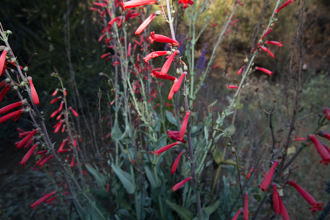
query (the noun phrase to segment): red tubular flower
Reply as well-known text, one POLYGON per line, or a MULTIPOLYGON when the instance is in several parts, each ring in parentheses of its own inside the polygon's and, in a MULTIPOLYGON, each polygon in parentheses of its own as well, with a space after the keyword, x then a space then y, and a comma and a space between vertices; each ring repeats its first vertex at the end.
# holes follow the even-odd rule
POLYGON ((258 47, 265 52, 266 52, 273 58, 275 58, 274 54, 267 48, 263 46, 258 47))
POLYGON ((273 207, 276 214, 277 215, 279 215, 281 212, 281 208, 280 203, 281 199, 277 191, 277 188, 275 184, 272 185, 273 189, 273 194, 272 198, 273 202, 273 207))
POLYGON ((22 160, 21 159, 20 163, 23 167, 29 159, 33 153, 36 147, 38 146, 39 142, 35 144, 27 151, 27 152, 24 156, 22 160))
POLYGON ((0 109, 0 114, 2 114, 6 113, 11 110, 22 105, 23 101, 18 101, 20 102, 13 103, 4 107, 0 109))
POLYGON ((55 194, 56 194, 56 191, 54 191, 50 193, 45 195, 36 201, 34 203, 30 204, 30 207, 34 209, 36 207, 47 200, 47 199, 51 197, 55 194))
POLYGON ((295 188, 301 195, 311 206, 312 207, 308 208, 312 210, 312 212, 315 212, 319 210, 322 210, 322 203, 318 203, 310 194, 299 185, 293 181, 291 180, 289 180, 288 183, 289 184, 295 188))
POLYGON ((295 1, 293 0, 289 0, 286 2, 275 11, 275 13, 277 13, 287 6, 291 3, 295 1))
POLYGON ((172 192, 174 192, 183 186, 186 182, 191 180, 191 177, 187 177, 187 178, 181 181, 172 187, 172 192))
POLYGON ((330 121, 330 108, 324 108, 323 111, 324 114, 328 121, 329 119, 330 121))
POLYGON ((248 220, 249 213, 248 212, 248 195, 249 194, 245 193, 245 197, 244 208, 244 213, 243 218, 244 220, 248 220))
POLYGON ((171 173, 174 174, 179 164, 180 160, 181 157, 184 152, 183 150, 177 157, 174 162, 171 169, 171 173))
POLYGON ((71 159, 70 167, 72 168, 75 164, 74 160, 75 158, 76 157, 72 156, 72 161, 71 159))
POLYGON ((7 51, 5 50, 4 49, 0 57, 0 77, 2 76, 5 70, 6 66, 6 59, 7 51))
POLYGON ((140 26, 139 26, 135 32, 135 35, 138 35, 142 33, 143 31, 151 22, 156 16, 154 12, 153 14, 151 14, 148 18, 144 20, 140 26))
POLYGON ((68 149, 63 149, 68 140, 67 138, 63 140, 57 152, 60 153, 71 151, 68 149))
POLYGON ((0 124, 10 119, 10 118, 14 118, 19 117, 22 113, 23 109, 22 109, 15 111, 7 114, 1 117, 0 118, 0 124))
POLYGON ((239 216, 242 211, 242 208, 240 208, 232 219, 233 220, 237 220, 239 216))
POLYGON ((174 83, 170 90, 168 97, 168 100, 172 100, 173 97, 175 93, 174 92, 174 83))
POLYGON ((153 43, 153 41, 164 43, 169 43, 173 45, 173 46, 177 46, 180 44, 177 41, 166 36, 158 34, 156 34, 153 32, 151 32, 150 37, 151 41, 152 39, 151 43, 153 43))
POLYGON ((188 6, 188 4, 191 5, 194 3, 192 0, 178 0, 179 5, 180 4, 183 4, 183 7, 185 10, 188 6))
POLYGON ((309 139, 311 140, 315 147, 322 159, 320 162, 321 163, 325 163, 323 164, 328 165, 329 162, 330 164, 330 154, 325 146, 321 144, 321 142, 317 139, 315 135, 309 135, 309 139))
POLYGON ((70 109, 75 117, 78 117, 79 116, 77 112, 71 107, 70 108, 70 109))
POLYGON ((6 94, 10 89, 10 86, 8 85, 7 85, 1 90, 0 95, 0 103, 5 96, 6 94))
POLYGON ((238 86, 236 85, 227 84, 227 88, 230 89, 238 89, 238 86))
POLYGON ((323 131, 321 131, 317 134, 320 135, 320 136, 325 138, 329 140, 330 140, 330 134, 323 131))
POLYGON ((152 52, 142 59, 147 63, 148 62, 150 61, 148 60, 161 56, 167 55, 170 53, 167 51, 155 51, 153 52, 152 52))
POLYGON ((57 97, 51 100, 50 103, 51 104, 53 104, 62 98, 60 95, 59 97, 57 97))
POLYGON ((36 134, 37 130, 35 128, 34 130, 24 137, 24 138, 17 142, 15 144, 18 149, 22 147, 26 144, 27 144, 30 139, 36 134))
POLYGON ((185 143, 186 141, 182 139, 179 138, 179 133, 181 132, 177 131, 174 131, 168 130, 167 131, 166 130, 168 137, 172 139, 178 141, 182 141, 180 142, 185 143))
POLYGON ((161 79, 172 80, 170 81, 174 81, 177 79, 173 76, 168 74, 162 74, 161 72, 154 70, 152 70, 151 76, 161 79))
MULTIPOLYGON (((263 35, 261 38, 262 39, 266 37, 272 30, 272 28, 271 28, 267 29, 267 30, 263 35)), ((258 42, 258 44, 259 44, 259 43, 258 42)))
POLYGON ((191 113, 190 111, 187 111, 185 115, 185 117, 182 123, 179 133, 179 139, 183 139, 184 135, 185 135, 186 129, 188 122, 189 117, 191 113))
POLYGON ((61 121, 60 121, 55 125, 54 129, 54 133, 57 133, 60 129, 62 125, 64 122, 62 119, 61 121))
POLYGON ((32 99, 35 105, 39 105, 39 100, 38 95, 32 81, 32 77, 28 77, 28 79, 30 86, 32 99))
POLYGON ((239 76, 242 72, 244 68, 244 64, 238 71, 239 72, 237 72, 239 76))
POLYGON ((173 98, 174 94, 178 92, 180 88, 184 77, 187 73, 185 72, 183 72, 179 78, 178 80, 175 80, 172 86, 168 96, 168 100, 171 100, 173 98))
POLYGON ((58 91, 58 89, 55 89, 53 93, 52 94, 53 97, 57 95, 58 91))
POLYGON ((44 154, 48 152, 48 150, 42 150, 37 152, 34 154, 39 155, 44 154))
POLYGON ((283 202, 281 201, 283 200, 280 200, 280 204, 281 214, 283 220, 290 220, 290 218, 286 208, 283 202))
POLYGON ((39 165, 47 156, 48 155, 43 155, 36 163, 37 166, 39 166, 39 165))
POLYGON ((54 155, 50 155, 50 156, 40 162, 39 165, 41 167, 51 159, 54 155))
POLYGON ((128 1, 123 3, 122 4, 123 9, 125 9, 137 7, 145 5, 154 4, 158 3, 157 2, 156 0, 130 0, 132 1, 128 1))
POLYGON ((269 75, 272 75, 272 71, 268 70, 268 69, 256 66, 255 68, 257 68, 255 69, 263 72, 269 75))
POLYGON ((161 148, 150 153, 157 154, 159 156, 160 154, 168 150, 176 145, 180 144, 182 142, 178 141, 173 143, 172 143, 161 148))
POLYGON ((162 67, 160 72, 162 73, 160 74, 167 74, 172 63, 174 59, 174 58, 178 52, 179 51, 176 51, 172 53, 168 58, 162 67))
POLYGON ((282 47, 283 45, 282 41, 278 42, 279 41, 268 41, 267 39, 266 44, 276 45, 274 46, 282 47))
POLYGON ((251 176, 254 169, 252 167, 246 176, 246 179, 249 179, 251 176))
POLYGON ((100 57, 102 59, 103 59, 111 55, 110 51, 109 53, 102 54, 100 57))
POLYGON ((275 171, 276 167, 279 163, 278 161, 274 161, 271 168, 270 169, 266 174, 262 182, 259 186, 262 190, 262 191, 266 191, 268 187, 271 182, 273 175, 275 171))
POLYGON ((178 92, 181 86, 182 82, 184 78, 187 73, 185 72, 183 72, 179 78, 173 85, 174 89, 173 87, 173 92, 176 93, 178 92))

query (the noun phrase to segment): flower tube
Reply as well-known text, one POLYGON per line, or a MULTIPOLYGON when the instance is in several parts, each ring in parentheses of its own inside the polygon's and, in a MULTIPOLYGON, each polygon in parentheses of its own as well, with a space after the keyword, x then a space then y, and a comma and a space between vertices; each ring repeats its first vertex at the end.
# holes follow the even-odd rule
POLYGON ((274 161, 271 168, 270 169, 266 174, 262 182, 259 186, 262 190, 262 191, 266 191, 268 187, 271 182, 273 175, 275 171, 276 167, 279 163, 278 161, 274 161))
POLYGON ((323 163, 327 165, 329 162, 330 164, 330 154, 324 145, 320 144, 322 143, 317 139, 315 135, 309 135, 309 139, 311 140, 315 147, 322 159, 320 162, 321 163, 323 163))
POLYGON ((312 212, 315 212, 319 210, 322 210, 322 206, 323 204, 318 202, 304 189, 299 185, 293 181, 291 180, 289 180, 288 183, 289 184, 295 188, 301 195, 311 206, 312 207, 308 208, 312 210, 312 212))
POLYGON ((172 187, 172 192, 174 192, 180 188, 187 182, 191 180, 191 177, 187 177, 187 178, 181 181, 172 187))
POLYGON ((33 101, 35 105, 39 105, 39 100, 38 95, 32 81, 32 77, 28 77, 29 85, 30 83, 31 96, 33 101))
POLYGON ((141 6, 146 5, 152 4, 156 4, 158 2, 155 0, 130 0, 132 1, 128 1, 123 3, 122 4, 123 9, 127 9, 141 6))
POLYGON ((156 14, 154 13, 150 15, 147 19, 143 21, 141 25, 139 26, 135 32, 135 35, 138 35, 142 33, 143 31, 151 22, 156 16, 156 14))
POLYGON ((176 145, 180 144, 182 142, 179 141, 172 143, 161 148, 150 153, 155 154, 159 155, 158 156, 162 153, 168 150, 176 145))

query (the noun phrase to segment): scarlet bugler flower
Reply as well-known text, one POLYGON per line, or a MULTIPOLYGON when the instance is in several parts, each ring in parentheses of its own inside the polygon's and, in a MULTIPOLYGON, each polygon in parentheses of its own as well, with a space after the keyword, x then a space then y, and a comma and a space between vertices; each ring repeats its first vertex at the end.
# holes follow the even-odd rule
POLYGON ((273 58, 275 58, 274 54, 267 48, 263 46, 259 46, 259 48, 265 52, 266 52, 273 58))
POLYGON ((190 111, 187 111, 185 115, 185 117, 182 123, 179 133, 179 139, 183 139, 184 135, 185 135, 186 129, 188 122, 189 117, 191 113, 190 111))
POLYGON ((290 220, 288 213, 285 206, 284 205, 279 194, 277 190, 276 184, 274 184, 272 185, 273 189, 273 198, 272 196, 273 203, 273 207, 276 214, 277 215, 281 214, 283 220, 290 220))
POLYGON ((242 72, 244 68, 244 64, 238 71, 239 72, 237 72, 239 76, 242 72))
POLYGON ((320 136, 325 138, 329 140, 330 140, 330 134, 323 131, 318 132, 318 136, 319 134, 320 136))
POLYGON ((169 80, 174 81, 177 79, 173 76, 168 74, 162 74, 161 72, 154 70, 152 70, 151 76, 156 78, 169 80))
POLYGON ((28 77, 28 79, 30 86, 31 93, 32 99, 35 105, 39 105, 39 100, 38 95, 32 81, 32 77, 28 77))
POLYGON ((30 204, 30 207, 34 209, 36 207, 47 200, 47 199, 56 194, 56 191, 54 191, 50 193, 45 195, 36 201, 34 203, 30 204))
POLYGON ((150 153, 154 154, 157 154, 158 156, 162 153, 177 145, 181 143, 182 142, 179 141, 175 142, 160 148, 161 149, 156 150, 150 153))
POLYGON ((286 2, 275 11, 275 13, 277 13, 283 9, 283 8, 287 6, 291 3, 295 1, 293 0, 289 0, 286 2))
POLYGON ((32 131, 22 139, 19 141, 15 143, 15 144, 18 149, 22 147, 26 144, 27 144, 30 139, 36 134, 37 130, 35 129, 32 131))
POLYGON ((51 159, 54 155, 51 155, 45 159, 39 162, 41 163, 37 164, 41 167, 51 159))
POLYGON ((150 53, 145 57, 143 59, 146 63, 150 61, 149 60, 160 56, 169 55, 169 51, 155 51, 150 53))
POLYGON ((176 51, 171 54, 163 65, 160 72, 162 73, 160 74, 167 74, 172 63, 174 59, 174 58, 178 52, 179 51, 176 51))
POLYGON ((135 35, 137 35, 141 34, 143 30, 147 27, 156 16, 156 14, 154 13, 150 15, 147 19, 143 21, 141 25, 139 26, 135 32, 135 35))
POLYGON ((0 118, 0 124, 10 119, 10 118, 14 118, 14 119, 18 117, 22 114, 23 109, 21 109, 16 111, 15 111, 7 114, 1 117, 0 118))
POLYGON ((183 4, 183 7, 185 10, 188 6, 188 4, 191 5, 194 3, 192 0, 178 0, 179 5, 180 4, 183 4))
POLYGON ((180 159, 182 155, 185 151, 184 151, 180 152, 180 153, 175 160, 173 164, 171 169, 171 173, 174 174, 179 164, 180 160, 180 159))
POLYGON ((78 117, 79 116, 77 112, 71 107, 70 108, 70 109, 75 117, 78 117))
POLYGON ((315 135, 309 135, 309 139, 311 140, 315 147, 322 159, 320 162, 320 163, 324 163, 324 164, 328 165, 329 162, 330 164, 330 154, 329 152, 324 145, 322 145, 320 141, 317 139, 315 135))
POLYGON ((3 50, 3 51, 0 57, 0 77, 2 76, 5 70, 6 66, 6 60, 7 50, 3 50))
POLYGON ((273 175, 275 171, 276 167, 279 163, 278 161, 274 161, 271 168, 270 169, 266 174, 262 182, 259 186, 262 190, 262 191, 266 191, 268 187, 271 182, 273 175))
POLYGON ((289 184, 295 188, 301 195, 311 206, 312 207, 308 208, 312 210, 312 212, 315 212, 319 210, 322 210, 322 206, 323 204, 318 202, 304 189, 299 185, 293 181, 291 180, 289 180, 288 183, 289 184))
POLYGON ((256 66, 255 68, 257 68, 255 69, 263 72, 269 75, 272 75, 272 71, 268 70, 268 69, 256 66))
POLYGON ((280 41, 268 41, 267 39, 266 44, 276 45, 274 46, 282 47, 283 45, 282 41, 278 42, 280 41))
POLYGON ((174 94, 178 92, 180 88, 184 77, 187 73, 185 72, 183 72, 178 80, 175 80, 172 86, 168 96, 168 100, 171 100, 173 98, 174 94))
POLYGON ((244 208, 244 213, 243 218, 244 220, 248 220, 249 213, 248 212, 248 195, 249 194, 245 193, 245 197, 244 208))
POLYGON ((273 207, 276 214, 277 215, 279 215, 281 212, 280 201, 281 199, 278 192, 277 193, 277 188, 275 184, 272 185, 273 189, 273 194, 272 198, 273 202, 273 207))
POLYGON ((17 107, 20 107, 23 103, 23 101, 18 101, 20 102, 13 103, 6 106, 0 109, 0 114, 2 114, 6 113, 11 110, 17 107))
POLYGON ((151 43, 153 43, 153 41, 164 43, 169 43, 173 45, 173 46, 177 46, 180 44, 177 41, 166 36, 158 34, 156 34, 153 32, 152 31, 150 35, 151 43))
POLYGON ((186 182, 191 180, 191 177, 187 177, 187 178, 181 181, 172 187, 172 192, 174 192, 183 186, 186 182))
POLYGON ((39 142, 38 142, 35 144, 29 149, 20 162, 20 163, 23 167, 29 159, 33 153, 36 147, 38 146, 39 142))
POLYGON ((185 143, 186 141, 182 139, 180 139, 179 134, 180 132, 179 131, 175 131, 167 130, 167 133, 168 137, 172 139, 178 141, 182 141, 180 142, 185 143))
POLYGON ((0 94, 0 103, 5 96, 6 94, 10 89, 10 86, 8 84, 6 85, 5 86, 1 91, 0 94))
POLYGON ((238 86, 236 85, 227 84, 227 88, 230 89, 238 89, 238 86))
POLYGON ((128 1, 123 3, 122 4, 123 9, 125 9, 137 7, 145 5, 154 4, 158 3, 157 2, 156 0, 130 0, 132 1, 128 1))
POLYGON ((323 111, 324 114, 328 121, 329 119, 330 121, 330 108, 324 108, 323 111))
POLYGON ((233 220, 237 220, 239 216, 242 211, 242 208, 240 208, 232 219, 233 220))

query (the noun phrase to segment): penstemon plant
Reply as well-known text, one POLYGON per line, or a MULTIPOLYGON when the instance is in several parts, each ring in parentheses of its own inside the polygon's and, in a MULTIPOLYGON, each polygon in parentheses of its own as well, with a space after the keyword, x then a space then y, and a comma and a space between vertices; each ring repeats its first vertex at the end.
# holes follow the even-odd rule
MULTIPOLYGON (((19 129, 19 140, 15 147, 28 149, 20 164, 27 165, 34 155, 38 167, 48 173, 54 189, 32 203, 31 208, 50 205, 56 202, 64 208, 69 201, 76 212, 64 211, 69 219, 238 219, 242 212, 244 220, 257 218, 266 201, 271 204, 269 215, 279 215, 284 219, 290 219, 283 197, 283 188, 289 185, 295 188, 310 205, 313 212, 321 210, 323 205, 315 199, 301 186, 289 179, 288 168, 311 140, 326 166, 330 161, 329 148, 320 142, 314 133, 329 140, 329 134, 320 130, 329 124, 330 110, 326 108, 312 134, 305 138, 294 140, 304 142, 294 155, 288 155, 295 120, 294 115, 287 139, 278 152, 272 149, 271 158, 256 159, 255 166, 246 174, 240 160, 239 149, 233 144, 237 112, 240 108, 241 93, 247 85, 248 78, 257 71, 271 77, 274 71, 254 64, 258 56, 276 57, 270 47, 282 47, 283 43, 270 38, 273 31, 279 23, 280 14, 294 1, 275 1, 268 21, 257 36, 249 54, 238 71, 240 83, 227 85, 227 89, 234 91, 223 111, 217 113, 212 110, 216 101, 205 107, 207 114, 202 120, 198 115, 197 102, 207 77, 211 71, 218 49, 233 25, 238 21, 233 19, 239 8, 244 6, 240 0, 233 1, 232 8, 216 38, 208 60, 196 60, 196 48, 210 23, 207 16, 202 27, 198 27, 197 22, 212 6, 212 1, 171 0, 149 0, 113 1, 104 0, 95 2, 90 10, 98 14, 102 29, 99 40, 106 52, 99 57, 109 64, 109 69, 99 75, 109 79, 108 104, 105 111, 108 115, 100 122, 108 131, 92 157, 88 144, 80 146, 85 140, 75 122, 80 119, 80 115, 71 105, 62 79, 57 72, 52 75, 59 80, 60 87, 55 89, 49 104, 57 106, 49 118, 57 121, 52 129, 54 134, 50 135, 44 116, 39 109, 39 96, 26 67, 20 67, 8 42, 9 32, 0 28, 1 39, 4 44, 0 60, 0 74, 6 77, 1 83, 0 102, 10 88, 15 90, 20 100, 0 109, 0 124, 12 118, 15 122, 25 112, 32 122, 30 130, 19 129), (230 167, 227 173, 238 180, 234 187, 221 172, 223 167, 230 167), (181 30, 176 22, 188 20, 186 36, 179 38, 181 30), (256 171, 263 167, 266 171, 264 177, 256 171), (216 170, 209 171, 212 163, 216 164, 216 170), (226 146, 220 150, 219 142, 225 142, 226 146), (221 192, 216 189, 222 179, 221 192), (159 31, 153 30, 157 21, 159 31), (256 207, 252 213, 248 208, 256 207)), ((100 109, 99 114, 101 119, 104 114, 100 109)))

